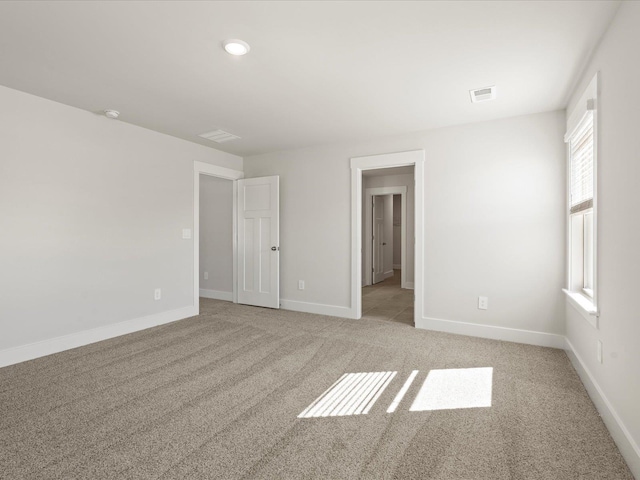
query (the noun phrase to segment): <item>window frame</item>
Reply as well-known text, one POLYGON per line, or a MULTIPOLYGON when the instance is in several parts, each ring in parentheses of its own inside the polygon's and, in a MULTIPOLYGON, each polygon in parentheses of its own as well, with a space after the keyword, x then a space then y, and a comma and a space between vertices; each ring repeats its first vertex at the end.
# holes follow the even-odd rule
POLYGON ((597 272, 598 192, 597 186, 598 170, 598 122, 597 99, 597 83, 598 75, 596 75, 580 99, 568 121, 569 127, 565 140, 567 147, 567 188, 566 203, 567 247, 567 286, 563 290, 566 294, 570 303, 574 306, 591 325, 598 329, 599 311, 597 305, 598 292, 597 283, 597 272), (572 155, 571 146, 572 140, 584 127, 584 122, 590 120, 586 117, 590 117, 593 124, 593 198, 591 207, 572 214, 571 186, 572 182, 572 155), (590 245, 588 241, 590 236, 587 230, 587 219, 589 215, 592 231, 590 245))
POLYGON ((593 207, 582 212, 583 216, 583 281, 582 292, 590 298, 593 299, 594 295, 594 268, 595 254, 593 246, 595 235, 593 219, 593 207), (589 230, 587 217, 591 216, 590 225, 590 233, 589 230))

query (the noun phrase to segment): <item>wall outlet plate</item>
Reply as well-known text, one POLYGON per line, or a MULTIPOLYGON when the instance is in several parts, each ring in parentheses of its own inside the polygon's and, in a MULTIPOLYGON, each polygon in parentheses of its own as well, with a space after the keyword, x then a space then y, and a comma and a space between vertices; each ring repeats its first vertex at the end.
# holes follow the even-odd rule
POLYGON ((478 309, 485 310, 489 309, 488 308, 488 297, 480 296, 478 298, 478 309))
POLYGON ((299 280, 298 283, 298 289, 300 290, 304 290, 305 288, 305 284, 304 280, 299 280))
POLYGON ((156 300, 160 300, 161 298, 161 290, 160 288, 156 288, 154 291, 154 299, 156 300))

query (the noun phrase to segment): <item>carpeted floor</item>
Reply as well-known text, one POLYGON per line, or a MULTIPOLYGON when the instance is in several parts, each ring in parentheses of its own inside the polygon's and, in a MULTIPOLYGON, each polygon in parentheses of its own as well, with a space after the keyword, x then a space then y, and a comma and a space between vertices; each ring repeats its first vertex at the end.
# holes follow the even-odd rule
POLYGON ((394 275, 377 284, 367 286, 362 288, 362 319, 367 320, 372 319, 390 321, 404 324, 414 326, 414 291, 411 289, 401 289, 401 270, 394 270, 394 275))
POLYGON ((411 329, 404 325, 378 320, 358 321, 243 306, 203 299, 200 316, 24 363, 0 369, 0 477, 8 479, 224 479, 247 478, 276 479, 341 479, 364 478, 428 479, 632 479, 629 472, 564 351, 411 329), (409 411, 430 369, 493 368, 490 407, 448 410, 409 411), (302 418, 297 416, 346 372, 398 372, 366 415, 302 418), (394 413, 386 412, 412 370, 419 372, 394 413))

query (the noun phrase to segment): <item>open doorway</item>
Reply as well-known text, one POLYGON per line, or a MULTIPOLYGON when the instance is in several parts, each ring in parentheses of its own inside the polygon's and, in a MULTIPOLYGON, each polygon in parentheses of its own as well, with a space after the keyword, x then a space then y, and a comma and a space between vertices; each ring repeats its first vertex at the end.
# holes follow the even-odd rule
POLYGON ((199 239, 200 256, 199 261, 199 297, 204 298, 229 301, 233 301, 233 215, 233 180, 207 175, 199 175, 200 193, 199 199, 200 205, 199 239))
POLYGON ((237 234, 236 203, 237 181, 245 176, 243 172, 196 161, 194 161, 194 197, 193 201, 194 213, 193 275, 194 304, 197 313, 200 313, 200 296, 237 302, 237 234), (223 230, 217 231, 216 221, 221 221, 224 225, 223 230), (231 260, 231 268, 229 272, 229 256, 231 260), (216 204, 219 199, 221 204, 216 204), (203 251, 201 256, 201 246, 203 251))
POLYGON ((425 150, 408 151, 351 158, 351 262, 351 317, 357 319, 362 318, 362 291, 366 270, 362 268, 368 256, 363 253, 367 245, 363 241, 366 216, 362 206, 367 204, 365 197, 365 174, 372 171, 395 167, 414 167, 413 174, 415 182, 413 189, 413 212, 411 216, 414 222, 414 234, 407 234, 408 243, 413 245, 413 259, 406 261, 405 275, 410 268, 414 276, 410 286, 414 288, 414 325, 419 328, 424 328, 424 245, 424 194, 425 172, 425 150))
POLYGON ((363 171, 362 176, 363 199, 362 204, 362 288, 361 292, 362 318, 390 321, 414 326, 414 294, 413 290, 414 236, 415 168, 411 166, 384 168, 363 171))

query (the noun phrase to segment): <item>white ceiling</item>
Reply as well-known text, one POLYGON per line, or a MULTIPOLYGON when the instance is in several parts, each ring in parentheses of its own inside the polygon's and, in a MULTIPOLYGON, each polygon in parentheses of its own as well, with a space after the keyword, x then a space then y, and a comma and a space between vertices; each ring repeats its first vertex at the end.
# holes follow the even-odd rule
POLYGON ((243 156, 321 144, 397 134, 439 127, 564 108, 575 79, 619 6, 617 1, 343 2, 97 2, 0 2, 0 84, 94 112, 109 108, 121 110, 121 120, 243 156), (232 58, 221 49, 221 40, 240 37, 252 46, 246 57, 232 58), (471 104, 467 90, 496 84, 499 98, 492 102, 471 104), (243 139, 215 145, 195 135, 220 128, 243 139))

